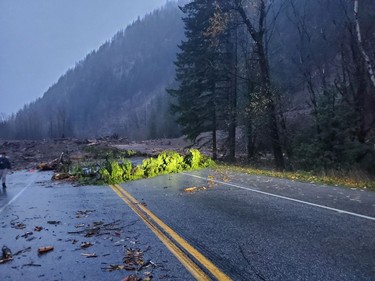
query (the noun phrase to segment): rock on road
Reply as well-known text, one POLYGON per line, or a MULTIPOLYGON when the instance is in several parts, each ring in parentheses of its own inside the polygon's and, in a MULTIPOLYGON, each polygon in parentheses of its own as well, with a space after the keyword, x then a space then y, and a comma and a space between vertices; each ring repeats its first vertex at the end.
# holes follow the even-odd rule
MULTIPOLYGON (((169 175, 120 185, 144 206, 178 234, 233 280, 375 280, 375 193, 366 191, 316 185, 266 177, 246 175, 238 173, 204 170, 193 172, 169 175)), ((65 280, 122 280, 126 275, 135 274, 144 279, 151 272, 154 280, 195 280, 192 276, 118 195, 108 186, 75 187, 67 183, 54 183, 49 180, 50 173, 18 172, 9 176, 9 187, 7 191, 0 193, 0 246, 7 245, 13 252, 22 251, 11 261, 0 265, 0 280, 65 280), (131 248, 143 251, 143 259, 152 261, 153 265, 136 272, 122 270, 110 272, 104 269, 112 265, 122 263, 126 250, 131 248), (41 256, 36 253, 39 246, 54 246, 54 250, 41 256), (87 231, 97 224, 102 225, 100 232, 86 238, 87 231), (86 249, 80 248, 82 241, 94 244, 86 249), (81 254, 95 253, 97 257, 91 259, 81 254), (34 231, 36 225, 44 228, 40 232, 34 231), (47 222, 59 222, 54 225, 47 222)), ((194 254, 186 253, 194 260, 194 254)))

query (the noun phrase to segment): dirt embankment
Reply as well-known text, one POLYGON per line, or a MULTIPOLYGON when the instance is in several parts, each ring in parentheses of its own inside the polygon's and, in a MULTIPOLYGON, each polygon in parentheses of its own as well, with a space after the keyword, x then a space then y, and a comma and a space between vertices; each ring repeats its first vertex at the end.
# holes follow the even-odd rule
POLYGON ((87 139, 83 140, 73 139, 58 139, 34 141, 35 140, 0 140, 0 153, 6 152, 11 162, 13 170, 32 169, 36 168, 37 164, 45 162, 49 162, 60 157, 62 153, 69 156, 70 159, 75 160, 83 159, 87 156, 86 147, 95 146, 109 146, 116 147, 123 150, 134 150, 141 153, 149 155, 156 155, 165 150, 174 150, 181 153, 189 144, 183 138, 175 139, 153 140, 134 142, 130 142, 126 139, 121 139, 102 138, 98 139, 87 139))
POLYGON ((6 140, 0 142, 0 152, 6 152, 12 165, 12 169, 17 170, 35 168, 38 163, 47 162, 59 157, 62 152, 67 153, 70 155, 80 153, 88 142, 79 140, 65 139, 56 139, 54 140, 43 140, 39 141, 29 140, 6 140))

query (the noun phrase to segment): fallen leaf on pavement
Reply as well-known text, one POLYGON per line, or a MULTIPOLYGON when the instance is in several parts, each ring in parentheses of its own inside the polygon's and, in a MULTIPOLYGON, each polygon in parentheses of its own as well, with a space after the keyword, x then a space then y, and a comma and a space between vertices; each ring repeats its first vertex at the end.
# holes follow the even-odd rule
POLYGON ((142 279, 135 275, 130 275, 126 277, 121 281, 138 281, 142 279))
POLYGON ((12 258, 8 258, 6 259, 0 259, 0 264, 2 264, 10 261, 14 259, 12 258))
POLYGON ((185 188, 184 191, 187 192, 193 192, 197 190, 197 187, 188 187, 190 188, 185 188))
POLYGON ((31 235, 33 235, 33 232, 27 232, 22 235, 20 236, 26 239, 31 235))
POLYGON ((230 180, 230 178, 225 176, 224 176, 222 181, 227 182, 231 181, 230 180))
POLYGON ((189 193, 195 192, 198 191, 204 190, 208 189, 204 186, 200 187, 195 187, 196 186, 192 187, 186 188, 185 187, 184 192, 189 193))
POLYGON ((85 233, 85 237, 90 237, 95 236, 99 234, 100 228, 98 227, 94 227, 96 228, 88 229, 86 235, 85 233))
POLYGON ((38 253, 40 254, 44 254, 46 253, 54 250, 54 247, 52 246, 44 246, 46 247, 42 247, 38 248, 38 253))
POLYGON ((93 245, 92 243, 88 242, 82 242, 80 246, 82 248, 88 248, 93 245))
POLYGON ((57 225, 61 223, 61 221, 50 220, 52 221, 47 221, 48 224, 57 225))
POLYGON ((26 225, 22 223, 19 223, 15 225, 14 224, 13 228, 18 229, 22 229, 26 228, 26 225))
POLYGON ((155 263, 154 263, 150 260, 149 260, 145 262, 136 270, 139 271, 140 271, 145 268, 152 266, 152 267, 156 267, 155 263))
POLYGON ((35 226, 34 231, 41 232, 39 231, 43 230, 43 227, 39 226, 35 226))
POLYGON ((136 268, 132 266, 127 265, 123 264, 125 265, 111 265, 107 268, 103 268, 110 272, 118 270, 125 270, 132 271, 136 270, 136 268))
POLYGON ((210 189, 214 188, 215 182, 214 181, 215 177, 213 176, 208 176, 208 186, 210 189))
POLYGON ((95 212, 95 210, 79 210, 81 211, 77 211, 76 214, 76 218, 86 217, 93 212, 95 212))
POLYGON ((98 222, 93 222, 93 226, 97 226, 102 225, 105 223, 102 221, 96 221, 98 222))
POLYGON ((121 270, 125 269, 125 265, 110 265, 110 267, 106 269, 109 271, 121 270))
POLYGON ((127 255, 123 260, 124 263, 130 265, 142 265, 144 264, 143 257, 143 252, 138 249, 134 249, 128 248, 127 251, 127 255))
POLYGON ((81 255, 86 257, 89 258, 96 258, 97 257, 96 253, 81 253, 81 255))
POLYGON ((9 261, 13 260, 12 253, 10 249, 6 246, 4 245, 2 248, 2 256, 0 260, 0 264, 5 263, 9 261))

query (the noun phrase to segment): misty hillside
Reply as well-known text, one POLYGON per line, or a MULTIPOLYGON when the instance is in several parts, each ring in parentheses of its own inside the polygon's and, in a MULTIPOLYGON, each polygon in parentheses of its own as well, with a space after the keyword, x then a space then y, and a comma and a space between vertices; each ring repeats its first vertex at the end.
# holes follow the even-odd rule
POLYGON ((93 52, 66 73, 41 98, 25 107, 6 122, 0 123, 1 138, 20 138, 29 139, 117 135, 134 139, 151 139, 184 135, 194 141, 206 132, 206 143, 211 146, 214 157, 218 155, 234 160, 239 152, 251 161, 263 154, 273 153, 276 166, 307 169, 324 167, 324 169, 358 166, 373 171, 375 132, 375 76, 373 70, 375 63, 374 1, 328 0, 279 0, 271 1, 253 0, 243 1, 231 0, 221 1, 196 0, 180 2, 181 10, 175 2, 168 2, 164 8, 136 21, 93 52), (218 131, 224 143, 223 148, 217 145, 218 131), (354 3, 360 3, 355 16, 354 3))
POLYGON ((20 138, 37 138, 71 136, 80 137, 99 136, 116 134, 135 139, 151 138, 176 135, 175 125, 169 116, 167 96, 164 89, 174 81, 174 62, 177 46, 183 38, 183 24, 181 20, 181 13, 176 3, 167 3, 165 7, 139 19, 122 31, 118 32, 112 39, 104 44, 97 50, 90 53, 72 69, 68 71, 52 86, 48 90, 43 97, 28 105, 18 112, 14 119, 16 131, 13 137, 20 138))

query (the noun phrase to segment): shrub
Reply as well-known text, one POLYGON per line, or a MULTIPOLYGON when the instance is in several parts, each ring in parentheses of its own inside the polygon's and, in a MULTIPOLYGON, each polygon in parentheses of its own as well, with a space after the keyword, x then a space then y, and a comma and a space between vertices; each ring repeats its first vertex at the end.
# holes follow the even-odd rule
POLYGON ((160 154, 155 158, 145 159, 142 164, 142 168, 144 169, 144 173, 146 177, 153 177, 162 174, 166 174, 179 172, 184 170, 184 158, 176 152, 172 151, 165 151, 160 154))
POLYGON ((142 178, 144 173, 142 169, 138 169, 135 174, 135 171, 131 162, 127 159, 121 159, 119 160, 107 160, 102 167, 99 172, 102 180, 106 183, 111 184, 121 183, 122 182, 142 178))
POLYGON ((130 161, 127 159, 122 159, 119 163, 119 165, 122 170, 122 180, 124 181, 128 181, 132 179, 132 169, 133 167, 131 161, 130 161))
POLYGON ((145 172, 141 166, 140 165, 136 165, 138 166, 133 167, 132 171, 132 175, 131 180, 137 180, 143 178, 145 176, 145 172))
POLYGON ((141 166, 144 171, 144 175, 147 177, 154 177, 158 175, 159 174, 159 170, 161 166, 161 164, 160 159, 156 158, 150 158, 143 160, 143 161, 141 166))
POLYGON ((104 183, 109 184, 113 184, 114 182, 113 183, 111 175, 107 169, 102 169, 99 171, 101 178, 101 179, 104 183))
POLYGON ((186 170, 187 169, 195 169, 211 167, 215 165, 215 162, 210 158, 201 154, 199 150, 195 149, 190 149, 188 153, 184 158, 184 162, 186 170))
MULTIPOLYGON (((173 151, 165 151, 161 153, 156 157, 143 160, 141 165, 134 166, 130 160, 124 158, 117 160, 115 159, 107 160, 102 164, 100 168, 92 169, 90 167, 90 171, 94 171, 94 174, 99 175, 100 181, 97 177, 97 183, 114 184, 137 179, 153 177, 160 175, 180 172, 186 170, 210 167, 215 163, 211 159, 203 155, 197 149, 193 149, 184 157, 173 151)), ((83 176, 84 172, 86 168, 77 167, 75 171, 77 175, 83 176)))
POLYGON ((187 155, 185 156, 184 161, 188 169, 196 169, 200 167, 201 160, 202 158, 202 154, 196 149, 190 149, 187 155))
POLYGON ((162 174, 166 174, 180 172, 184 170, 184 158, 176 152, 172 151, 166 151, 158 155, 158 162, 161 162, 160 173, 162 174))
POLYGON ((110 161, 109 162, 111 166, 111 173, 110 171, 111 178, 111 182, 109 182, 113 184, 115 183, 119 183, 123 181, 123 176, 124 172, 122 168, 118 162, 114 160, 110 161))

